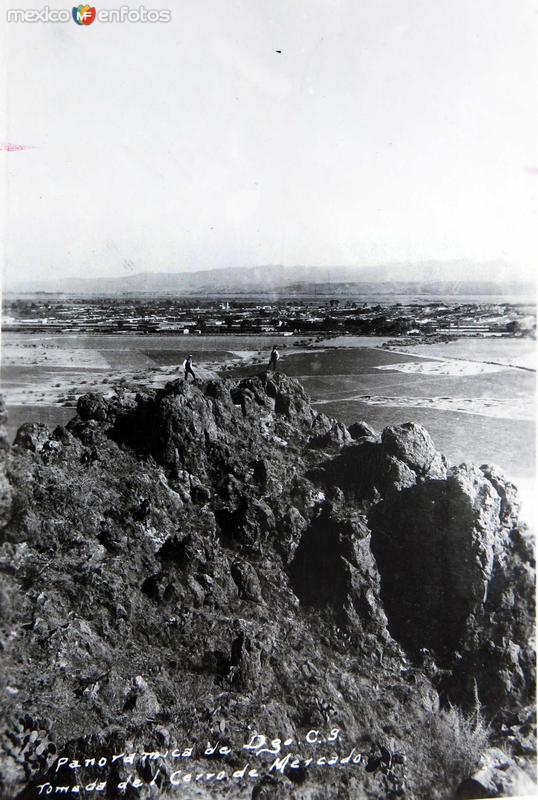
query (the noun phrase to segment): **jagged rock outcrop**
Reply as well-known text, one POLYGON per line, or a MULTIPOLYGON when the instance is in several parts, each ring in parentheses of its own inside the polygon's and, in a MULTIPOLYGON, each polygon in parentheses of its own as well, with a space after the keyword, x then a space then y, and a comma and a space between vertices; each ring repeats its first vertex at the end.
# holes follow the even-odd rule
POLYGON ((51 438, 49 430, 47 426, 41 423, 24 423, 18 430, 15 439, 15 444, 26 449, 36 452, 42 452, 51 438))
POLYGON ((6 477, 5 471, 6 459, 7 453, 9 449, 9 444, 5 428, 7 417, 3 398, 0 395, 0 530, 8 523, 10 513, 12 500, 12 489, 6 477))
MULTIPOLYGON (((193 765, 203 770, 207 740, 241 747, 247 724, 273 738, 338 727, 343 733, 339 754, 356 745, 370 767, 359 771, 300 771, 262 777, 238 796, 263 796, 400 797, 406 780, 408 797, 421 797, 408 736, 436 718, 445 697, 472 707, 476 680, 481 701, 496 704, 498 724, 514 724, 506 715, 532 701, 532 607, 534 564, 526 530, 518 523, 515 491, 494 468, 465 466, 449 470, 424 429, 414 424, 387 428, 380 436, 362 422, 349 428, 314 411, 300 383, 285 376, 265 374, 239 380, 228 378, 194 386, 178 380, 161 389, 109 399, 93 394, 79 398, 76 417, 65 427, 22 426, 11 448, 3 439, 0 460, 0 643, 2 659, 3 754, 0 781, 7 796, 35 796, 35 780, 70 775, 53 771, 56 758, 162 747, 178 741, 194 743, 193 765)), ((147 763, 135 767, 146 782, 153 774, 147 763)), ((117 782, 126 771, 118 765, 108 776, 117 782)), ((421 771, 439 768, 431 755, 421 771)), ((138 794, 143 800, 151 795, 148 786, 138 794)), ((160 783, 170 777, 164 765, 160 783)))
POLYGON ((378 572, 370 550, 369 531, 361 518, 338 513, 332 502, 326 501, 302 536, 289 570, 293 590, 305 605, 320 608, 330 607, 334 609, 338 623, 364 635, 369 630, 380 636, 386 627, 386 621, 379 599, 378 572))
MULTIPOLYGON (((341 450, 336 456, 318 466, 310 474, 311 478, 326 487, 337 486, 344 490, 348 497, 356 501, 375 500, 393 490, 400 491, 426 479, 447 477, 446 459, 436 449, 427 431, 420 425, 413 423, 407 423, 401 426, 385 428, 381 436, 356 436, 357 442, 341 450)), ((367 431, 360 422, 360 428, 353 431, 367 431)))
POLYGON ((371 510, 367 521, 372 531, 371 545, 381 576, 382 597, 392 635, 411 653, 417 655, 423 647, 435 654, 441 665, 454 671, 449 682, 456 694, 466 691, 469 700, 478 689, 480 701, 494 708, 512 701, 528 702, 534 691, 534 657, 524 641, 523 631, 530 632, 533 613, 534 565, 523 531, 514 526, 513 507, 508 499, 514 491, 488 468, 462 465, 449 471, 447 479, 430 479, 396 493, 390 493, 371 510))

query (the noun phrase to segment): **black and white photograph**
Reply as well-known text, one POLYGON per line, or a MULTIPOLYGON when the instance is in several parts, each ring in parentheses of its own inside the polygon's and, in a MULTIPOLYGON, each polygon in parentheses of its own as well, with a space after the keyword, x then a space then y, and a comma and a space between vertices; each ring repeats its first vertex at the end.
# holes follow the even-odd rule
POLYGON ((0 587, 0 800, 66 797, 111 800, 465 800, 536 797, 536 268, 538 261, 538 5, 536 0, 178 0, 62 5, 54 0, 4 0, 0 15, 1 100, 0 587))

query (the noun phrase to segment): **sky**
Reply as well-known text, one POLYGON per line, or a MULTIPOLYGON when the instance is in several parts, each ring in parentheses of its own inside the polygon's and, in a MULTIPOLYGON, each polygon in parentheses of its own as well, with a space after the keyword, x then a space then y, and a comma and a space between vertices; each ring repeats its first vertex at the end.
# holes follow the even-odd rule
MULTIPOLYGON (((536 263, 538 248, 538 2, 503 0, 204 0, 143 2, 146 8, 171 8, 170 23, 15 23, 6 23, 6 8, 42 8, 48 3, 4 1, 0 21, 6 75, 4 113, 0 131, 4 181, 3 258, 6 283, 50 277, 114 276, 144 271, 182 271, 263 264, 366 265, 398 261, 507 259, 517 278, 536 263)), ((117 8, 124 3, 107 0, 96 8, 117 8)), ((47 0, 51 8, 71 8, 55 0, 47 0)))

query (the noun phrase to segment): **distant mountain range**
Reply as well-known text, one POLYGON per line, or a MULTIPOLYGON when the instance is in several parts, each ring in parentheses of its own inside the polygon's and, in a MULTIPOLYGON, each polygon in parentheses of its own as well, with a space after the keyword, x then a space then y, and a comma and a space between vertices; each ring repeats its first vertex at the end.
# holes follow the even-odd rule
POLYGON ((359 293, 364 294, 455 294, 534 295, 535 285, 531 280, 514 275, 509 265, 501 261, 478 263, 465 261, 443 262, 434 261, 415 264, 393 264, 368 267, 342 267, 276 266, 238 267, 189 272, 145 272, 114 277, 51 279, 35 281, 18 281, 4 286, 5 291, 17 293, 30 292, 113 295, 138 293, 203 295, 228 294, 271 294, 282 295, 359 293))

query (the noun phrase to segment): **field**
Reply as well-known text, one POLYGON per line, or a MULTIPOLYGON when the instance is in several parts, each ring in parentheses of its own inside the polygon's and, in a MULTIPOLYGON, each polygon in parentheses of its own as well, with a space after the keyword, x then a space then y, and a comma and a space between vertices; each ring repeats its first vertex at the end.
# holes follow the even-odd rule
MULTIPOLYGON (((35 334, 6 333, 2 338, 2 361, 1 376, 2 390, 9 406, 26 406, 31 419, 40 414, 29 407, 74 404, 79 393, 92 390, 106 391, 123 382, 133 380, 158 385, 182 374, 181 365, 190 352, 202 378, 214 367, 252 360, 260 349, 268 351, 273 339, 251 336, 219 336, 205 337, 138 335, 60 335, 42 336, 35 334)), ((278 345, 283 349, 290 344, 288 338, 278 345)))
POLYGON ((132 384, 160 386, 182 374, 181 365, 187 353, 192 353, 196 373, 202 380, 218 373, 245 375, 265 367, 272 344, 277 342, 282 358, 278 368, 300 379, 318 409, 347 423, 363 418, 379 430, 386 425, 414 421, 423 424, 452 464, 469 461, 497 463, 527 493, 535 471, 535 397, 534 342, 527 340, 461 340, 450 344, 381 349, 387 338, 343 337, 315 341, 280 337, 244 336, 201 336, 105 335, 40 337, 36 335, 6 334, 3 339, 2 388, 8 403, 10 436, 25 421, 41 421, 52 426, 70 419, 78 395, 86 391, 112 392, 118 385, 132 384))

